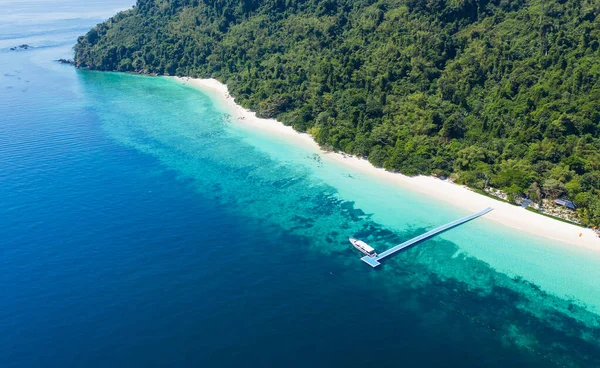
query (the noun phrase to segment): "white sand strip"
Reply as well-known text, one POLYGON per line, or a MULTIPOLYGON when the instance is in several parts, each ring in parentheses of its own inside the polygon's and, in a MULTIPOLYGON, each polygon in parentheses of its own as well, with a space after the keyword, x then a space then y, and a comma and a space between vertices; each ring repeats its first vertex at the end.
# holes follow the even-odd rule
POLYGON ((600 251, 600 240, 593 230, 581 228, 577 226, 559 221, 531 212, 519 207, 478 194, 465 187, 431 177, 425 176, 410 177, 397 173, 392 173, 373 166, 367 160, 341 154, 324 152, 308 134, 296 132, 293 128, 286 126, 274 119, 263 119, 256 117, 256 114, 236 104, 229 94, 227 86, 214 79, 175 78, 180 82, 192 85, 204 91, 217 98, 219 103, 225 107, 237 122, 267 131, 271 134, 305 145, 328 158, 366 174, 380 177, 401 186, 406 189, 420 192, 464 209, 475 212, 487 207, 492 207, 495 209, 485 217, 504 225, 536 235, 556 240, 565 243, 600 251))

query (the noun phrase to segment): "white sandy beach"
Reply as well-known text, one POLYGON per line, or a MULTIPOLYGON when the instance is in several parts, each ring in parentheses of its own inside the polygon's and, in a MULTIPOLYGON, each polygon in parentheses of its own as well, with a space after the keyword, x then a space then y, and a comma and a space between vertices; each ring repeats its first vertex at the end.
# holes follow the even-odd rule
POLYGON ((539 236, 548 238, 572 245, 600 251, 600 240, 593 230, 583 228, 546 217, 526 210, 522 208, 478 194, 463 186, 426 176, 409 177, 401 174, 388 172, 383 169, 374 167, 367 160, 336 153, 325 153, 316 143, 309 134, 296 132, 293 128, 284 125, 273 119, 263 119, 256 117, 255 113, 247 110, 235 103, 233 98, 228 93, 227 86, 214 79, 175 78, 180 82, 192 85, 202 90, 209 91, 220 99, 219 103, 223 104, 232 114, 234 119, 240 123, 264 130, 288 140, 303 144, 317 152, 321 152, 328 158, 366 174, 380 177, 404 188, 422 193, 464 209, 475 212, 487 207, 493 207, 494 211, 486 215, 487 218, 510 227, 539 236))

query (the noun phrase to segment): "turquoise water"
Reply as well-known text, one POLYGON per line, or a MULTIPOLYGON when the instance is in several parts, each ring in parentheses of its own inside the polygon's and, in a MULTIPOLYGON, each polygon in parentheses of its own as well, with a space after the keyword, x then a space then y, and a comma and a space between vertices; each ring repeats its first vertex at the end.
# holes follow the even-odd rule
POLYGON ((595 367, 600 365, 600 293, 600 256, 516 232, 482 218, 385 260, 380 269, 371 270, 347 241, 348 236, 357 236, 382 249, 463 215, 463 211, 345 167, 307 148, 232 121, 211 96, 169 79, 75 70, 51 61, 68 55, 77 36, 115 10, 130 5, 121 1, 87 2, 74 9, 67 0, 50 7, 45 2, 8 2, 11 16, 0 20, 0 126, 0 257, 2 298, 0 302, 0 367, 79 366, 93 367, 182 366, 386 366, 595 367), (9 52, 7 48, 23 43, 39 47, 24 52, 9 52))

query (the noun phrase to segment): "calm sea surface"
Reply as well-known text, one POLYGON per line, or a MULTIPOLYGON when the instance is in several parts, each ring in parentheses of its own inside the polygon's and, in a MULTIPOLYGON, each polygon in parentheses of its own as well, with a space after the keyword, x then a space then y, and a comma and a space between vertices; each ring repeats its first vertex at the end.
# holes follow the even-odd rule
POLYGON ((349 236, 361 237, 380 250, 467 213, 338 165, 325 155, 237 123, 208 95, 169 79, 74 70, 53 60, 72 55, 71 47, 90 27, 133 3, 129 1, 0 1, 0 313, 0 367, 366 367, 600 367, 600 256, 518 233, 482 218, 386 260, 381 268, 372 271, 346 241, 349 236), (27 43, 35 48, 16 52, 8 48, 27 43))

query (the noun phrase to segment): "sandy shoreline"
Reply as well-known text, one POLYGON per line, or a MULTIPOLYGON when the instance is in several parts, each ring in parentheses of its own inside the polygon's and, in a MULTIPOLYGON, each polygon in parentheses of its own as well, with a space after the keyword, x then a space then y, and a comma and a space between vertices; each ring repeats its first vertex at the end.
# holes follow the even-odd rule
MULTIPOLYGON (((374 167, 366 160, 351 156, 334 153, 326 153, 326 157, 369 175, 376 176, 408 189, 422 193, 461 208, 474 212, 491 206, 495 209, 485 217, 507 226, 532 234, 569 244, 594 250, 600 251, 600 240, 592 229, 585 229, 531 212, 519 207, 478 194, 463 186, 426 176, 409 177, 401 174, 388 172, 383 169, 374 167)), ((219 98, 218 102, 226 107, 235 120, 258 129, 266 130, 271 134, 281 136, 325 154, 309 134, 296 132, 293 128, 284 125, 273 119, 265 119, 257 118, 255 113, 247 110, 235 103, 233 98, 228 93, 227 86, 214 79, 175 78, 180 82, 191 85, 205 91, 213 92, 213 95, 219 98)))

